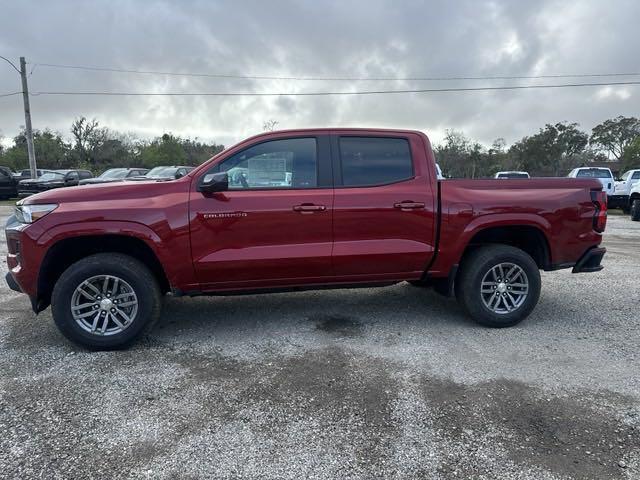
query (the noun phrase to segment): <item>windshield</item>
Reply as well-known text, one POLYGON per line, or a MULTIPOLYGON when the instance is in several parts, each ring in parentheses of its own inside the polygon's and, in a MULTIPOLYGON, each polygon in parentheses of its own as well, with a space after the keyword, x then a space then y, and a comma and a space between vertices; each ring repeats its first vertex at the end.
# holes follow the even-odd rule
POLYGON ((55 172, 48 172, 38 177, 39 182, 40 181, 45 181, 62 180, 64 179, 64 175, 63 173, 55 172))
POLYGON ((611 178, 612 176, 611 172, 607 169, 601 168, 589 168, 591 169, 586 169, 578 171, 577 176, 579 178, 585 178, 583 177, 592 178, 611 178))
POLYGON ((99 178, 106 179, 118 179, 125 178, 127 174, 127 169, 122 168, 117 168, 115 169, 110 169, 102 173, 99 177, 99 178))
POLYGON ((150 177, 155 177, 163 175, 170 174, 171 167, 162 166, 160 167, 155 167, 148 172, 145 176, 150 177), (164 171, 166 170, 167 172, 164 171))

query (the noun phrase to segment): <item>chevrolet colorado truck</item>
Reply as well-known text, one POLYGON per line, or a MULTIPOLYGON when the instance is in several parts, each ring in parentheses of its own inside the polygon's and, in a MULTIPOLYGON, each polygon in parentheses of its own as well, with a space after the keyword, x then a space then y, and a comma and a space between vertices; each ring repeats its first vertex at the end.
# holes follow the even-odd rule
POLYGON ((369 129, 310 129, 269 132, 250 138, 222 152, 183 177, 168 181, 127 182, 58 189, 34 195, 20 202, 7 224, 9 286, 28 295, 36 314, 51 305, 53 319, 66 338, 92 349, 121 348, 131 343, 158 319, 164 293, 178 296, 248 294, 290 290, 383 286, 406 281, 417 287, 433 287, 444 295, 456 296, 466 312, 479 323, 491 327, 510 327, 528 316, 538 301, 541 289, 540 270, 572 268, 574 272, 598 272, 605 249, 599 247, 607 219, 606 196, 598 179, 438 180, 434 156, 427 135, 416 131, 369 129))

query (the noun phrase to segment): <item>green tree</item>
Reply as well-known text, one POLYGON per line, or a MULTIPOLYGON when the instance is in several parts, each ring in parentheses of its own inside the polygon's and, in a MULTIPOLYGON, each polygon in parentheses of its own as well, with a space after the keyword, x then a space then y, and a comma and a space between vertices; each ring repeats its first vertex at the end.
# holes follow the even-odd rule
MULTIPOLYGON (((34 130, 34 147, 37 164, 39 168, 46 168, 53 169, 68 168, 72 166, 70 156, 70 145, 66 143, 60 134, 47 130, 42 131, 34 130)), ((15 170, 19 170, 29 168, 28 154, 26 136, 24 129, 13 139, 14 145, 8 149, 3 156, 3 163, 7 166, 15 170)))
POLYGON ((625 148, 622 158, 622 165, 621 172, 631 169, 640 168, 640 136, 638 136, 629 144, 625 148))
POLYGON ((96 119, 88 120, 84 117, 80 117, 72 123, 71 130, 74 142, 73 148, 75 157, 76 164, 80 166, 93 167, 97 167, 96 155, 105 142, 108 138, 108 130, 99 126, 99 122, 96 119))
POLYGON ((182 146, 180 138, 170 134, 165 134, 149 142, 145 142, 139 145, 139 152, 137 158, 140 164, 147 168, 151 168, 162 165, 182 165, 186 163, 188 157, 182 146))
POLYGON ((640 136, 640 118, 619 116, 615 118, 607 120, 593 128, 590 140, 590 144, 613 156, 618 160, 622 159, 626 149, 636 138, 640 136))
POLYGON ((517 168, 536 174, 547 172, 557 176, 572 166, 578 156, 584 152, 588 142, 588 134, 578 129, 578 123, 559 122, 554 125, 548 124, 536 134, 524 138, 512 146, 509 151, 511 157, 517 168))
POLYGON ((438 145, 434 148, 436 159, 442 169, 448 176, 455 177, 463 177, 467 176, 468 162, 471 145, 471 141, 461 132, 454 130, 447 130, 445 137, 444 144, 438 145))

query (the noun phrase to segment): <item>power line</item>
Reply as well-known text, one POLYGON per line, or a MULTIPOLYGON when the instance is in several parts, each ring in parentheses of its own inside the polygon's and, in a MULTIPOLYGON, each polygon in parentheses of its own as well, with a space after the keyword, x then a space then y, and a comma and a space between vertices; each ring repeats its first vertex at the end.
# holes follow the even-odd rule
POLYGON ((4 60, 12 66, 16 72, 21 73, 20 71, 15 64, 5 57, 4 56, 0 56, 0 59, 2 59, 4 60))
POLYGON ((512 90, 556 88, 567 88, 609 86, 621 86, 640 85, 640 81, 626 81, 622 82, 577 83, 563 84, 529 85, 520 85, 485 87, 434 88, 428 89, 383 90, 351 91, 307 92, 282 92, 278 93, 260 92, 115 92, 93 91, 50 91, 32 92, 34 96, 44 95, 57 96, 173 96, 206 96, 229 97, 249 96, 254 97, 297 96, 344 96, 390 94, 425 93, 464 92, 512 90))
POLYGON ((281 76, 248 75, 178 72, 126 69, 110 67, 41 63, 36 63, 32 65, 44 67, 120 73, 154 75, 181 76, 229 79, 266 80, 324 81, 441 81, 464 80, 505 80, 528 79, 587 78, 618 77, 640 76, 640 72, 633 73, 629 72, 603 73, 573 74, 525 75, 470 76, 446 76, 424 77, 347 77, 281 76))
POLYGON ((3 94, 0 94, 0 98, 5 97, 13 96, 15 95, 19 95, 23 93, 22 91, 18 91, 16 92, 7 93, 3 94))

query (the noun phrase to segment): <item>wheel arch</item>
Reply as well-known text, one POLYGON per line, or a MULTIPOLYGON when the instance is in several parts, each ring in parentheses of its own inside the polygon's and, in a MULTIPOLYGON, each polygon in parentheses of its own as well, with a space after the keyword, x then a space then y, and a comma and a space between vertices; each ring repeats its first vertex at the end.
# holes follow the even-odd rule
POLYGON ((524 251, 532 257, 540 269, 547 270, 552 269, 552 256, 549 241, 545 233, 539 226, 528 224, 521 224, 517 225, 488 225, 475 231, 466 244, 461 256, 460 262, 462 263, 466 255, 470 252, 484 245, 499 244, 509 245, 524 251))
POLYGON ((137 259, 147 266, 157 280, 162 292, 170 291, 170 283, 167 275, 155 251, 146 241, 133 235, 108 233, 84 235, 63 238, 53 243, 46 253, 40 266, 37 283, 37 299, 34 306, 36 311, 40 312, 49 306, 54 285, 58 278, 70 265, 87 256, 97 253, 121 253, 137 259))

